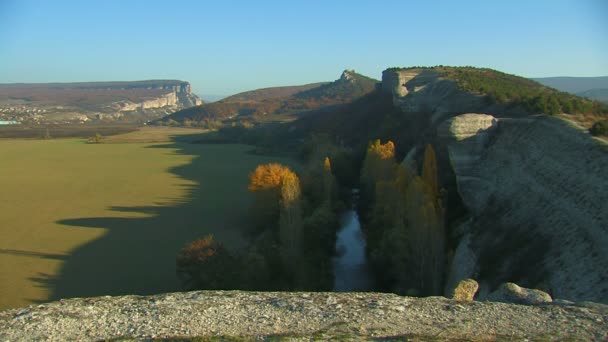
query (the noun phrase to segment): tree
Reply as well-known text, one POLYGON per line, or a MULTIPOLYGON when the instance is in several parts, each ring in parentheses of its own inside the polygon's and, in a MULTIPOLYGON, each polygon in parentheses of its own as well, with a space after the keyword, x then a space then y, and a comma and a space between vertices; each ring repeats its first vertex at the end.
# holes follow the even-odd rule
POLYGON ((254 223, 258 229, 265 229, 269 226, 276 227, 279 217, 279 203, 281 199, 281 188, 284 176, 293 173, 288 167, 277 163, 260 165, 250 174, 249 191, 255 194, 255 199, 251 210, 254 223))
POLYGON ((336 183, 335 178, 332 172, 331 162, 329 157, 325 157, 323 165, 323 190, 325 201, 331 205, 336 191, 336 183))
POLYGON ((432 194, 438 195, 438 188, 437 169, 436 154, 431 144, 427 144, 425 150, 423 163, 422 170, 422 178, 429 187, 432 194))
POLYGON ((368 207, 374 200, 376 183, 383 181, 390 181, 394 180, 394 174, 396 166, 395 155, 395 145, 391 140, 383 145, 379 139, 369 143, 366 153, 361 172, 361 189, 360 206, 364 208, 368 207))
POLYGON ((395 159, 395 146, 393 142, 389 140, 388 142, 383 145, 379 139, 369 143, 363 165, 361 179, 362 183, 366 184, 373 187, 375 181, 389 180, 394 177, 395 159))
POLYGON ((444 210, 441 205, 438 187, 436 156, 433 148, 429 143, 425 150, 421 177, 415 177, 407 187, 405 198, 408 238, 408 274, 410 285, 415 287, 421 294, 437 294, 441 292, 445 254, 444 210))
POLYGON ((294 271, 301 255, 300 248, 302 229, 301 193, 299 180, 296 174, 292 172, 288 172, 283 175, 280 192, 281 194, 280 204, 279 233, 282 259, 286 271, 290 273, 294 271))
POLYGON ((215 241, 212 235, 208 235, 204 237, 191 242, 185 245, 179 253, 176 260, 177 274, 182 283, 182 287, 187 290, 200 289, 229 289, 234 287, 238 283, 235 279, 235 275, 236 267, 235 260, 223 246, 222 244, 215 241))
POLYGON ((100 133, 96 133, 92 138, 91 136, 88 140, 88 143, 97 144, 99 144, 103 142, 103 137, 100 133))

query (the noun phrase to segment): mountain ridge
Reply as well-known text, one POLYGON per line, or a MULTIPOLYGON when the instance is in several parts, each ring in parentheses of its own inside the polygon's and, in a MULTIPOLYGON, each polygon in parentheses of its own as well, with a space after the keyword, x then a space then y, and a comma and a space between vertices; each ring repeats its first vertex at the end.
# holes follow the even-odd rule
POLYGON ((263 96, 261 100, 253 101, 233 101, 243 97, 247 98, 249 94, 263 93, 265 88, 237 94, 219 101, 179 111, 173 114, 155 122, 159 124, 186 123, 201 126, 209 126, 215 122, 228 119, 245 120, 253 122, 289 121, 303 114, 342 104, 348 103, 375 90, 378 81, 368 77, 358 74, 352 70, 345 70, 336 81, 325 83, 315 83, 301 86, 281 87, 280 90, 290 95, 270 98, 263 96))
POLYGON ((554 77, 544 77, 530 78, 533 80, 545 85, 565 92, 576 93, 598 88, 608 88, 608 76, 581 77, 571 76, 558 76, 554 77))

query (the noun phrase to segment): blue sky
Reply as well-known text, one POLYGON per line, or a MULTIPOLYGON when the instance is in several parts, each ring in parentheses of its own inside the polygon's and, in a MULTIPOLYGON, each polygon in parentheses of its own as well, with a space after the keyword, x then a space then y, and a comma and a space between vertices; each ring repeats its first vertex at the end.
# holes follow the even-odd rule
POLYGON ((204 95, 224 95, 256 88, 335 80, 346 67, 375 78, 380 78, 382 70, 394 66, 431 65, 469 65, 492 68, 528 77, 559 76, 608 76, 608 0, 499 1, 356 1, 352 0, 264 1, 138 1, 120 0, 92 1, 0 0, 0 83, 95 81, 157 79, 180 79, 190 81, 196 93, 204 95))

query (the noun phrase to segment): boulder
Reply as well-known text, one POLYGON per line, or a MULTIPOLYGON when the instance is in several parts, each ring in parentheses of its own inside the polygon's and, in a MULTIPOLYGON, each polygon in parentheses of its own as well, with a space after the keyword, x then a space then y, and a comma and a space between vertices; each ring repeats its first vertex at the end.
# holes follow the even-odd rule
POLYGON ((551 296, 547 293, 543 291, 535 289, 529 289, 521 287, 514 283, 509 282, 502 285, 495 291, 489 294, 487 300, 495 302, 512 303, 517 304, 534 305, 553 302, 551 296))
POLYGON ((479 160, 490 140, 497 130, 498 122, 492 115, 472 113, 468 113, 451 118, 441 123, 437 130, 438 137, 447 145, 450 162, 457 178, 458 191, 466 207, 475 215, 483 209, 494 189, 494 184, 487 179, 476 177, 470 177, 475 173, 479 160))
POLYGON ((456 287, 453 292, 452 299, 459 301, 465 301, 469 302, 473 301, 473 299, 479 287, 478 282, 470 278, 460 281, 456 287))

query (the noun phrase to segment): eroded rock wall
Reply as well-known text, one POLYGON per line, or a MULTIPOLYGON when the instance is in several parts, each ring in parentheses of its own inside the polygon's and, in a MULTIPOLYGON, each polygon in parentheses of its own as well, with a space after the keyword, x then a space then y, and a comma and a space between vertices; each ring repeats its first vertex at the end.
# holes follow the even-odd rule
MULTIPOLYGON (((465 234, 470 234, 470 241, 465 240, 475 254, 477 261, 475 273, 471 275, 487 286, 494 287, 501 282, 510 281, 547 291, 555 298, 608 302, 608 194, 608 149, 586 133, 564 121, 553 117, 537 116, 521 119, 499 119, 496 127, 490 126, 479 116, 457 117, 446 122, 439 131, 446 141, 462 200, 471 212, 471 220, 464 225, 465 234), (471 127, 479 125, 479 133, 460 140, 449 128, 467 124, 471 127)), ((469 254, 463 245, 463 255, 469 254)))

